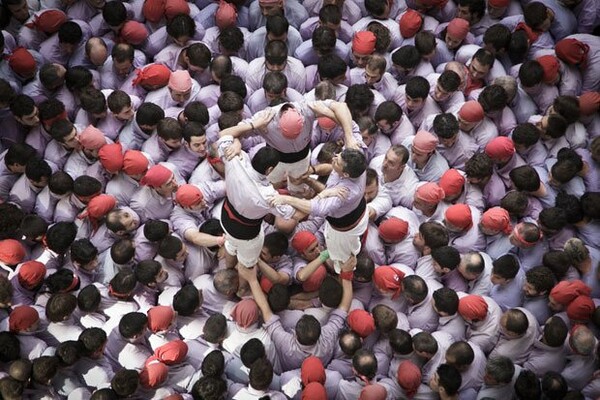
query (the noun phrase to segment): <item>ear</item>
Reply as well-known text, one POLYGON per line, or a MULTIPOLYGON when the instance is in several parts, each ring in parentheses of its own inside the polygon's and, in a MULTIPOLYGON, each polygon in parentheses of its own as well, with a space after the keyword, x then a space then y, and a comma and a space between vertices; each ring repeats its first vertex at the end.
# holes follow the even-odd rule
POLYGON ((267 175, 267 176, 273 171, 274 167, 270 167, 265 171, 265 175, 267 175))

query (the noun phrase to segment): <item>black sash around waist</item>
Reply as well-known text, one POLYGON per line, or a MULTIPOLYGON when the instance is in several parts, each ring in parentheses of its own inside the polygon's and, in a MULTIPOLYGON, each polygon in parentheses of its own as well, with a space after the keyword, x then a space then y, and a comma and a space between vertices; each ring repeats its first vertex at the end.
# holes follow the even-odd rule
POLYGON ((326 219, 334 229, 339 230, 346 230, 356 224, 360 219, 363 215, 366 209, 366 202, 363 196, 358 206, 353 210, 347 214, 343 216, 338 218, 332 217, 326 217, 326 219))
POLYGON ((298 152, 292 153, 284 153, 277 150, 280 156, 280 162, 286 163, 291 164, 289 163, 294 163, 302 160, 307 157, 310 151, 310 145, 309 143, 306 147, 298 152))
POLYGON ((259 235, 263 219, 264 218, 256 219, 250 219, 240 215, 231 204, 227 198, 225 198, 221 214, 221 221, 224 229, 233 237, 240 240, 249 240, 253 239, 259 235))

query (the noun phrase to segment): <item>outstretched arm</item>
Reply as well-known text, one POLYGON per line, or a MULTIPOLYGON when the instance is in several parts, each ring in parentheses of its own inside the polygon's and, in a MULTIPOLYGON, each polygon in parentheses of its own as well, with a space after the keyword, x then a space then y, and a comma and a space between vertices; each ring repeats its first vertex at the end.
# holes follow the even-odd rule
POLYGON ((219 137, 221 137, 229 135, 237 138, 243 135, 248 132, 255 130, 259 130, 264 129, 274 116, 274 111, 270 108, 258 114, 250 121, 245 123, 241 123, 237 125, 223 130, 219 132, 219 137))
MULTIPOLYGON (((338 308, 341 310, 348 312, 350 308, 353 296, 352 279, 342 279, 342 284, 343 292, 342 299, 338 308)), ((341 267, 342 274, 343 272, 351 273, 356 266, 357 261, 356 256, 351 256, 341 267)))

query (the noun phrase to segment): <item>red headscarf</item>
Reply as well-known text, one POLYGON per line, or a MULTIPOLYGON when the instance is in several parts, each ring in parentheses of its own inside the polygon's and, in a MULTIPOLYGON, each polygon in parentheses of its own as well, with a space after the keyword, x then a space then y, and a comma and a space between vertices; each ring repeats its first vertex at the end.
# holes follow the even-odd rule
POLYGON ((299 253, 303 253, 308 247, 317 241, 316 236, 312 232, 306 231, 300 231, 294 235, 291 242, 291 246, 299 253))
POLYGON ((416 11, 409 8, 401 17, 399 20, 399 26, 400 32, 403 38, 410 38, 414 36, 418 33, 422 26, 423 22, 423 18, 420 13, 416 11))
POLYGON ((93 125, 89 125, 80 133, 79 137, 79 141, 83 148, 91 150, 98 150, 103 146, 107 144, 106 139, 104 133, 93 125))
POLYGON ((157 188, 167 183, 173 176, 173 172, 164 166, 159 164, 151 167, 146 173, 140 182, 141 185, 145 185, 153 188, 157 188))
POLYGON ((485 152, 491 159, 495 161, 499 161, 509 159, 513 156, 515 152, 515 148, 514 143, 510 138, 503 136, 499 136, 489 141, 485 148, 485 152))
POLYGON ((382 385, 378 384, 372 384, 364 387, 361 391, 359 396, 359 400, 385 400, 387 397, 387 390, 382 385))
POLYGON ((402 290, 402 281, 405 275, 403 272, 391 266, 381 266, 376 268, 373 275, 373 281, 377 287, 381 290, 390 291, 395 291, 391 299, 396 299, 400 294, 402 290))
POLYGON ((101 194, 91 199, 88 204, 84 211, 78 215, 79 219, 89 218, 92 225, 94 231, 96 231, 98 227, 98 222, 109 212, 116 207, 116 198, 110 195, 105 194, 101 194))
POLYGON ((595 310, 595 304, 591 297, 584 295, 582 295, 575 298, 567 307, 566 313, 570 320, 579 321, 589 321, 591 318, 595 310))
POLYGON ((568 64, 572 65, 579 64, 583 67, 585 67, 587 63, 589 50, 590 49, 588 45, 582 42, 575 39, 569 38, 565 38, 556 43, 555 50, 557 56, 562 60, 568 64))
POLYGON ((109 144, 106 144, 100 148, 98 155, 99 160, 103 167, 110 173, 118 173, 123 167, 123 158, 122 145, 119 143, 113 143, 109 144))
POLYGON ((37 261, 32 260, 26 262, 21 265, 18 271, 18 275, 19 281, 29 287, 35 287, 42 283, 45 277, 46 273, 46 268, 44 264, 37 261))
POLYGON ((165 15, 168 20, 172 19, 176 16, 180 14, 190 14, 190 8, 188 2, 184 0, 168 0, 165 4, 165 15))
POLYGON ((123 170, 126 174, 131 175, 136 175, 144 173, 148 170, 149 162, 148 158, 140 151, 136 150, 128 150, 124 153, 123 166, 123 170))
POLYGON ((148 329, 154 333, 168 330, 175 316, 174 310, 169 306, 156 306, 147 311, 148 321, 148 329))
POLYGON ((321 384, 317 382, 312 382, 305 386, 302 392, 301 400, 327 400, 328 398, 327 393, 325 387, 321 384))
POLYGON ((474 123, 479 122, 483 120, 485 116, 484 110, 482 106, 479 102, 474 100, 471 100, 464 103, 460 109, 458 114, 461 119, 465 121, 470 123, 474 123))
POLYGON ((409 226, 407 222, 401 219, 394 217, 392 217, 385 220, 379 225, 378 232, 380 237, 384 240, 389 243, 396 243, 402 241, 408 235, 409 226))
POLYGON ((416 134, 413 139, 412 148, 417 151, 421 153, 428 153, 433 152, 436 148, 439 142, 438 138, 429 132, 423 130, 419 130, 416 134))
POLYGON ((143 68, 138 68, 136 71, 136 78, 132 82, 132 86, 140 85, 157 86, 163 87, 168 84, 171 72, 167 67, 161 64, 151 64, 143 68))
POLYGON ((347 321, 348 325, 352 331, 356 332, 361 338, 365 338, 369 336, 376 330, 375 323, 373 316, 367 311, 358 309, 355 309, 349 313, 347 317, 347 321))
POLYGON ((308 356, 303 362, 301 368, 301 380, 303 385, 306 386, 312 382, 316 382, 322 384, 324 384, 326 380, 326 375, 325 370, 323 364, 321 360, 315 356, 308 356))
POLYGON ((569 305, 573 300, 579 296, 591 296, 591 288, 584 283, 583 281, 579 280, 574 280, 572 281, 561 281, 555 285, 552 289, 549 294, 555 302, 565 306, 569 305))
POLYGON ((200 189, 196 185, 188 184, 184 184, 177 189, 176 196, 176 202, 183 207, 192 207, 200 203, 203 199, 203 195, 200 189))
POLYGON ((188 351, 188 347, 186 343, 182 340, 175 340, 167 343, 157 348, 154 353, 154 356, 159 360, 167 365, 171 365, 181 363, 186 358, 188 351))
POLYGON ((352 42, 352 51, 359 54, 364 55, 370 55, 375 51, 376 37, 374 33, 370 31, 360 31, 355 33, 352 42))
POLYGON ((8 58, 8 62, 11 69, 16 73, 21 76, 32 76, 36 69, 36 62, 34 58, 30 52, 26 49, 22 47, 17 47, 13 52, 8 58))
POLYGON ((259 311, 258 307, 256 303, 253 299, 244 299, 237 303, 234 307, 231 312, 231 316, 238 326, 245 329, 257 322, 259 317, 259 311))
POLYGON ((36 29, 49 35, 56 33, 65 22, 67 22, 68 18, 66 14, 63 11, 55 9, 51 9, 42 12, 36 16, 32 22, 25 24, 28 28, 36 29))
POLYGON ((9 265, 16 265, 22 262, 26 254, 25 249, 19 241, 12 239, 6 239, 1 241, 0 242, 0 262, 3 262, 9 265))
POLYGON ((447 27, 447 33, 457 40, 464 40, 467 36, 469 32, 469 23, 467 20, 460 18, 455 18, 450 21, 447 27))
POLYGON ((397 372, 397 380, 399 384, 404 390, 406 394, 409 399, 414 397, 420 387, 422 378, 422 374, 420 368, 416 366, 413 362, 407 360, 402 362, 399 366, 397 372))
POLYGON ((131 20, 124 23, 119 35, 122 41, 135 46, 143 43, 148 37, 149 33, 145 25, 141 23, 136 21, 131 20))
POLYGON ((215 15, 215 19, 216 25, 220 30, 236 25, 238 15, 236 7, 234 5, 223 0, 221 0, 215 15))
POLYGON ((145 0, 142 10, 143 15, 146 20, 153 23, 157 23, 161 20, 164 15, 165 11, 165 4, 166 0, 145 0))
POLYGON ((462 192, 464 185, 466 181, 463 175, 455 169, 448 169, 441 177, 439 181, 439 185, 443 190, 445 194, 445 197, 458 195, 462 192))
POLYGON ((500 207, 492 207, 484 212, 480 221, 481 225, 487 229, 495 231, 500 231, 507 235, 511 233, 512 227, 510 221, 510 216, 507 210, 500 207))
POLYGON ((169 370, 167 366, 163 363, 151 357, 147 362, 140 374, 139 378, 141 386, 148 388, 156 388, 163 384, 167 379, 169 370))
POLYGON ((415 196, 416 198, 421 201, 431 205, 436 205, 440 203, 445 197, 445 193, 443 189, 437 184, 433 182, 428 182, 416 189, 415 196))
POLYGON ((9 317, 9 330, 12 332, 18 332, 25 331, 31 327, 37 322, 39 321, 39 315, 36 309, 30 306, 26 305, 21 305, 14 308, 9 317))
POLYGON ((482 296, 476 295, 467 295, 459 300, 458 313, 465 319, 473 321, 474 320, 483 320, 487 316, 488 310, 488 306, 486 302, 482 296))
POLYGON ((472 227, 473 223, 471 210, 469 206, 465 204, 454 204, 447 208, 445 214, 445 220, 453 226, 462 230, 463 231, 468 229, 472 227))

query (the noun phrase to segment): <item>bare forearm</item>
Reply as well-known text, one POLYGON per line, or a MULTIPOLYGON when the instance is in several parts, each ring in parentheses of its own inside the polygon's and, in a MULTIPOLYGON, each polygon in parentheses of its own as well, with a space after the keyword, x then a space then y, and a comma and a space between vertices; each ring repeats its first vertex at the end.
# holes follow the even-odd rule
POLYGON ((296 278, 298 281, 303 282, 307 280, 316 270, 323 262, 321 261, 320 257, 319 257, 309 263, 297 273, 296 278))
POLYGON ((185 239, 193 243, 198 246, 211 247, 219 245, 222 238, 218 236, 214 236, 204 233, 200 232, 196 230, 188 229, 184 235, 185 239))
POLYGON ((319 181, 315 179, 311 178, 307 178, 305 182, 310 188, 314 190, 314 192, 319 193, 325 189, 325 185, 319 181))
POLYGON ((310 201, 305 199, 302 199, 290 196, 284 196, 285 198, 285 203, 293 207, 299 211, 305 214, 310 214, 312 210, 312 206, 310 201))
POLYGON ((353 140, 352 131, 352 116, 350 111, 348 107, 345 103, 337 102, 333 102, 330 107, 334 113, 338 121, 344 132, 345 138, 345 142, 349 142, 353 140))
POLYGON ((266 297, 259 283, 256 279, 249 281, 249 285, 255 301, 260 309, 263 316, 263 320, 267 321, 271 318, 273 314, 271 310, 266 297))
POLYGON ((259 260, 258 263, 259 268, 263 275, 273 283, 275 284, 279 283, 280 284, 287 284, 290 278, 287 274, 281 273, 277 271, 272 267, 268 264, 262 260, 259 260))
POLYGON ((342 299, 338 308, 347 312, 349 311, 353 295, 352 282, 353 281, 347 280, 342 280, 343 294, 342 299))

